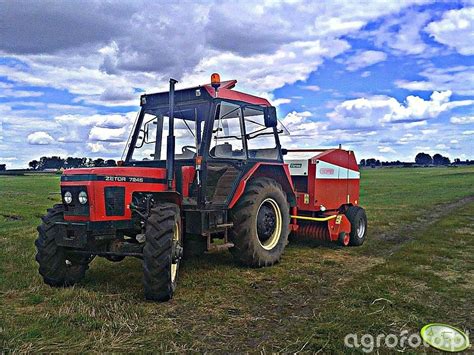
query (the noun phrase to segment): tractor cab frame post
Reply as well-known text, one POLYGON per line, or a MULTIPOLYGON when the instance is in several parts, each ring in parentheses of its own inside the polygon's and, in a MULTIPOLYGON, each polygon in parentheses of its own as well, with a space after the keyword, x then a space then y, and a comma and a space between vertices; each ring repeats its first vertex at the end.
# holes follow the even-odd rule
POLYGON ((174 171, 175 155, 175 147, 174 124, 174 108, 175 106, 174 102, 175 90, 175 85, 178 81, 174 79, 170 78, 169 83, 169 133, 167 139, 167 150, 166 171, 168 190, 172 190, 173 188, 174 171))

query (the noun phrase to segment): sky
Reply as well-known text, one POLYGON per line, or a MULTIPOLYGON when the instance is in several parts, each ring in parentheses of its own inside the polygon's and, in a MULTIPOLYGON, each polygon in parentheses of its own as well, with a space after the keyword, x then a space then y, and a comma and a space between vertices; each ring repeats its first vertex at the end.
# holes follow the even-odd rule
POLYGON ((168 78, 178 79, 177 89, 208 83, 211 73, 218 72, 223 80, 237 79, 236 89, 268 98, 277 108, 278 116, 292 134, 281 139, 286 148, 334 147, 338 145, 355 151, 357 158, 413 161, 417 152, 438 153, 454 159, 474 159, 474 1, 299 1, 172 1, 16 1, 0 0, 0 163, 6 163, 8 168, 25 168, 30 160, 52 155, 85 157, 120 158, 137 112, 140 94, 167 90, 168 78))

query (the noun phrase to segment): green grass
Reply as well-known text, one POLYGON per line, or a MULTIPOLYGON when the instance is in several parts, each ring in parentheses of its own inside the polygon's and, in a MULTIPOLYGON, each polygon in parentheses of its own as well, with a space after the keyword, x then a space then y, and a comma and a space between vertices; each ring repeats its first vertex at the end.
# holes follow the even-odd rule
POLYGON ((345 352, 343 341, 345 334, 416 332, 429 321, 446 322, 468 330, 473 324, 473 302, 474 202, 452 203, 468 196, 474 196, 474 168, 434 169, 368 169, 362 171, 361 202, 366 207, 369 220, 368 241, 360 248, 341 248, 322 246, 312 241, 297 241, 289 245, 280 264, 270 268, 249 269, 236 266, 228 252, 187 261, 181 269, 177 293, 171 303, 159 304, 142 301, 141 262, 132 258, 116 264, 96 258, 82 283, 70 289, 53 289, 43 284, 37 272, 34 243, 39 218, 58 198, 59 179, 53 176, 0 177, 0 349, 26 351, 213 351, 308 351, 345 352))

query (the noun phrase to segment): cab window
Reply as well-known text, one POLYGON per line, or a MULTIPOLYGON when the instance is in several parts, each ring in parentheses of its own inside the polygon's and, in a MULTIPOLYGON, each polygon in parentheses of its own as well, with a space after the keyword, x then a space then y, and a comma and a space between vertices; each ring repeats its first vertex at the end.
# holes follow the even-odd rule
POLYGON ((223 102, 217 106, 216 118, 213 125, 212 138, 210 148, 210 155, 217 158, 240 159, 245 159, 245 153, 243 143, 243 138, 241 130, 241 106, 225 102, 223 102))
POLYGON ((263 109, 251 107, 244 107, 243 112, 245 127, 247 144, 248 154, 248 158, 263 159, 270 159, 274 160, 279 158, 275 135, 273 127, 266 127, 264 121, 264 116, 263 109))

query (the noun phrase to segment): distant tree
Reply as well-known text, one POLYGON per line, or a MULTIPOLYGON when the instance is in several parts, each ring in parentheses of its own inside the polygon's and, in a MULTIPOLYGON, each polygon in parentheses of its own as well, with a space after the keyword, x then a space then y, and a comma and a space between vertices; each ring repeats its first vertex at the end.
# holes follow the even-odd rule
POLYGON ((0 164, 0 171, 6 171, 6 164, 0 164))
POLYGON ((40 170, 49 169, 59 169, 64 167, 64 159, 58 156, 54 156, 50 157, 41 157, 39 163, 38 169, 40 170))
POLYGON ((462 161, 458 158, 455 158, 454 161, 455 164, 460 164, 461 162, 462 161))
POLYGON ((65 168, 78 168, 82 166, 83 160, 82 158, 70 157, 68 157, 65 162, 65 168))
POLYGON ((433 156, 433 164, 436 165, 442 165, 443 161, 443 156, 440 154, 438 153, 433 156))
POLYGON ((31 169, 36 170, 38 168, 39 164, 40 163, 36 160, 33 160, 28 163, 28 164, 31 169))
POLYGON ((366 161, 366 166, 375 167, 376 163, 376 159, 372 158, 368 159, 366 161))
POLYGON ((451 163, 450 159, 447 157, 443 157, 442 160, 442 165, 450 165, 451 163))
POLYGON ((429 165, 433 163, 433 160, 430 155, 423 152, 421 152, 416 155, 415 160, 416 164, 421 165, 429 165))
POLYGON ((108 159, 107 161, 106 159, 105 166, 109 167, 113 167, 117 165, 115 160, 113 159, 108 159))
POLYGON ((376 160, 375 165, 377 166, 381 166, 382 165, 380 161, 381 160, 376 160))
POLYGON ((105 166, 105 162, 104 159, 100 158, 98 158, 93 161, 93 166, 96 167, 103 167, 105 166))
POLYGON ((86 158, 86 163, 85 161, 84 167, 94 167, 94 160, 91 158, 86 158))
POLYGON ((361 159, 360 162, 359 166, 360 165, 361 166, 365 166, 366 164, 366 160, 365 159, 361 159))

